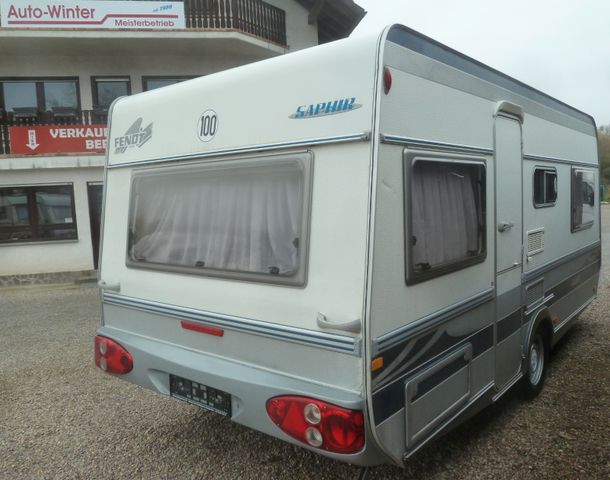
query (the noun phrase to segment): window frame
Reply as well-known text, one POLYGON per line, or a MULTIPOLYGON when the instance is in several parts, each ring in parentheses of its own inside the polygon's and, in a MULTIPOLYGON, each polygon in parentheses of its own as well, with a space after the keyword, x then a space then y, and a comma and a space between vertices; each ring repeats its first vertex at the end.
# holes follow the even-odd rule
POLYGON ((135 168, 132 172, 130 183, 125 265, 129 268, 142 269, 165 272, 192 275, 200 277, 225 279, 286 286, 303 287, 307 284, 308 272, 312 197, 314 158, 313 151, 299 153, 241 157, 229 160, 188 162, 176 165, 135 168), (253 272, 200 268, 140 261, 134 261, 130 253, 131 248, 132 228, 135 220, 134 207, 137 202, 135 194, 136 190, 135 184, 139 177, 181 171, 187 172, 196 168, 208 168, 218 165, 224 165, 231 163, 237 167, 253 165, 259 163, 263 165, 279 161, 291 161, 298 161, 303 168, 303 199, 299 241, 299 262, 297 271, 292 276, 285 276, 253 272))
POLYGON ((483 157, 472 155, 438 151, 416 151, 405 149, 403 155, 403 214, 404 230, 403 247, 406 285, 410 286, 458 271, 486 261, 488 248, 487 189, 487 160, 483 157), (482 216, 482 225, 480 225, 481 243, 481 252, 475 256, 460 260, 424 271, 415 271, 413 264, 413 246, 410 240, 413 236, 413 208, 412 193, 414 189, 414 167, 417 162, 466 165, 473 165, 482 168, 482 183, 480 193, 482 204, 477 206, 482 216))
POLYGON ((555 167, 544 166, 536 165, 533 170, 532 179, 532 201, 535 209, 542 208, 547 208, 555 206, 559 195, 559 182, 557 170, 555 167), (543 193, 546 198, 546 174, 547 172, 555 174, 555 198, 553 202, 539 203, 536 202, 536 171, 541 171, 545 172, 544 176, 544 180, 543 193))
POLYGON ((117 82, 122 80, 127 82, 127 94, 128 96, 132 94, 131 75, 98 75, 96 76, 91 76, 91 89, 92 105, 94 109, 99 108, 109 109, 111 105, 101 105, 99 102, 99 98, 98 87, 97 82, 106 80, 109 81, 115 81, 117 82))
MULTIPOLYGON (((157 76, 153 75, 148 76, 141 76, 142 87, 142 91, 145 92, 154 90, 156 89, 148 89, 147 86, 148 81, 153 80, 179 80, 175 83, 181 83, 181 82, 195 78, 198 76, 186 75, 159 75, 157 76)), ((162 87, 156 87, 159 88, 164 88, 162 87)))
MULTIPOLYGON (((574 216, 573 214, 575 205, 574 202, 574 188, 575 174, 578 172, 585 172, 593 174, 593 186, 594 202, 592 207, 595 208, 596 200, 599 195, 599 191, 596 195, 596 169, 578 166, 572 166, 570 174, 570 219, 571 233, 577 232, 591 228, 595 222, 595 214, 593 214, 592 219, 586 223, 574 224, 574 216)), ((598 199, 596 203, 600 203, 598 199)), ((582 223, 582 214, 581 216, 581 221, 582 223)))
POLYGON ((20 245, 40 243, 75 242, 79 240, 78 235, 78 228, 76 214, 76 204, 73 183, 56 183, 48 184, 21 185, 1 185, 0 190, 18 189, 22 189, 26 190, 27 200, 27 206, 29 221, 28 225, 20 225, 8 226, 0 225, 0 233, 7 231, 32 232, 32 238, 28 239, 8 240, 2 240, 0 237, 0 246, 13 245, 21 244, 20 245), (62 186, 70 189, 72 223, 49 224, 40 223, 35 198, 37 190, 52 187, 63 187, 62 186), (70 230, 74 230, 74 236, 69 238, 50 238, 37 236, 36 234, 40 229, 70 230))
POLYGON ((77 106, 75 108, 79 113, 82 109, 80 86, 80 81, 79 77, 60 76, 56 77, 0 77, 0 113, 0 119, 3 115, 8 116, 9 112, 6 108, 6 101, 3 84, 6 82, 31 82, 35 84, 36 100, 36 107, 38 111, 38 116, 46 112, 51 112, 51 109, 46 109, 46 99, 44 85, 45 82, 56 82, 67 81, 74 82, 75 85, 77 106))

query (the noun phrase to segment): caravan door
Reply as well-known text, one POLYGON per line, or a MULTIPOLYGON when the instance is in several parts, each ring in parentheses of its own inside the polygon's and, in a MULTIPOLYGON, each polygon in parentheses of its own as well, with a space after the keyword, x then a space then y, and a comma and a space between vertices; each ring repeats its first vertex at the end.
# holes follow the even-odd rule
POLYGON ((519 374, 521 363, 521 355, 522 293, 521 284, 523 265, 522 241, 523 237, 522 202, 522 135, 520 119, 500 114, 495 119, 496 234, 496 305, 494 335, 495 354, 495 386, 498 391, 507 386, 519 374))

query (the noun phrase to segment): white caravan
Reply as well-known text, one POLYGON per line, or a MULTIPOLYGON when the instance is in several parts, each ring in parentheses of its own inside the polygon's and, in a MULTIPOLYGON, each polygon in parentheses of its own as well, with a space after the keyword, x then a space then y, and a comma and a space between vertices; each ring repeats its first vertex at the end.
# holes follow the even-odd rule
POLYGON ((241 424, 339 460, 366 466, 386 462, 400 465, 419 448, 477 410, 494 401, 518 381, 531 396, 541 389, 550 348, 596 295, 600 265, 599 175, 595 125, 592 117, 407 28, 393 25, 375 37, 344 40, 118 100, 112 108, 107 159, 100 283, 103 293, 103 321, 96 338, 96 364, 121 378, 227 416, 241 424))

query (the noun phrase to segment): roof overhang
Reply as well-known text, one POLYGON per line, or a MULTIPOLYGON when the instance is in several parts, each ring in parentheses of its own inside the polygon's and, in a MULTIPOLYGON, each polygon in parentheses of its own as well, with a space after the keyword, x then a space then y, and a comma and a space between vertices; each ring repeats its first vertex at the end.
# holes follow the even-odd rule
POLYGON ((298 0, 296 1, 309 11, 309 24, 318 23, 318 31, 319 43, 326 43, 335 40, 347 37, 354 29, 366 14, 365 10, 351 0, 298 0))

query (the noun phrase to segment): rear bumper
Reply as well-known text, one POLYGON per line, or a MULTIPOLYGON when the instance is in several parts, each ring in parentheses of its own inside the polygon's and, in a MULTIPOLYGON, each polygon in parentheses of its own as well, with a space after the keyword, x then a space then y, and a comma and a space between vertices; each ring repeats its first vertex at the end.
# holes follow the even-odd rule
POLYGON ((97 333, 115 340, 128 350, 133 357, 134 369, 129 373, 118 377, 169 396, 169 375, 173 374, 230 393, 232 397, 232 413, 231 420, 259 431, 334 459, 359 465, 374 465, 387 462, 386 458, 379 452, 367 428, 367 436, 365 446, 359 453, 347 455, 335 454, 309 447, 293 439, 277 427, 268 416, 266 410, 266 401, 275 396, 288 394, 309 396, 351 409, 364 410, 364 399, 355 393, 309 382, 227 359, 195 351, 130 333, 107 326, 99 327, 97 333))

